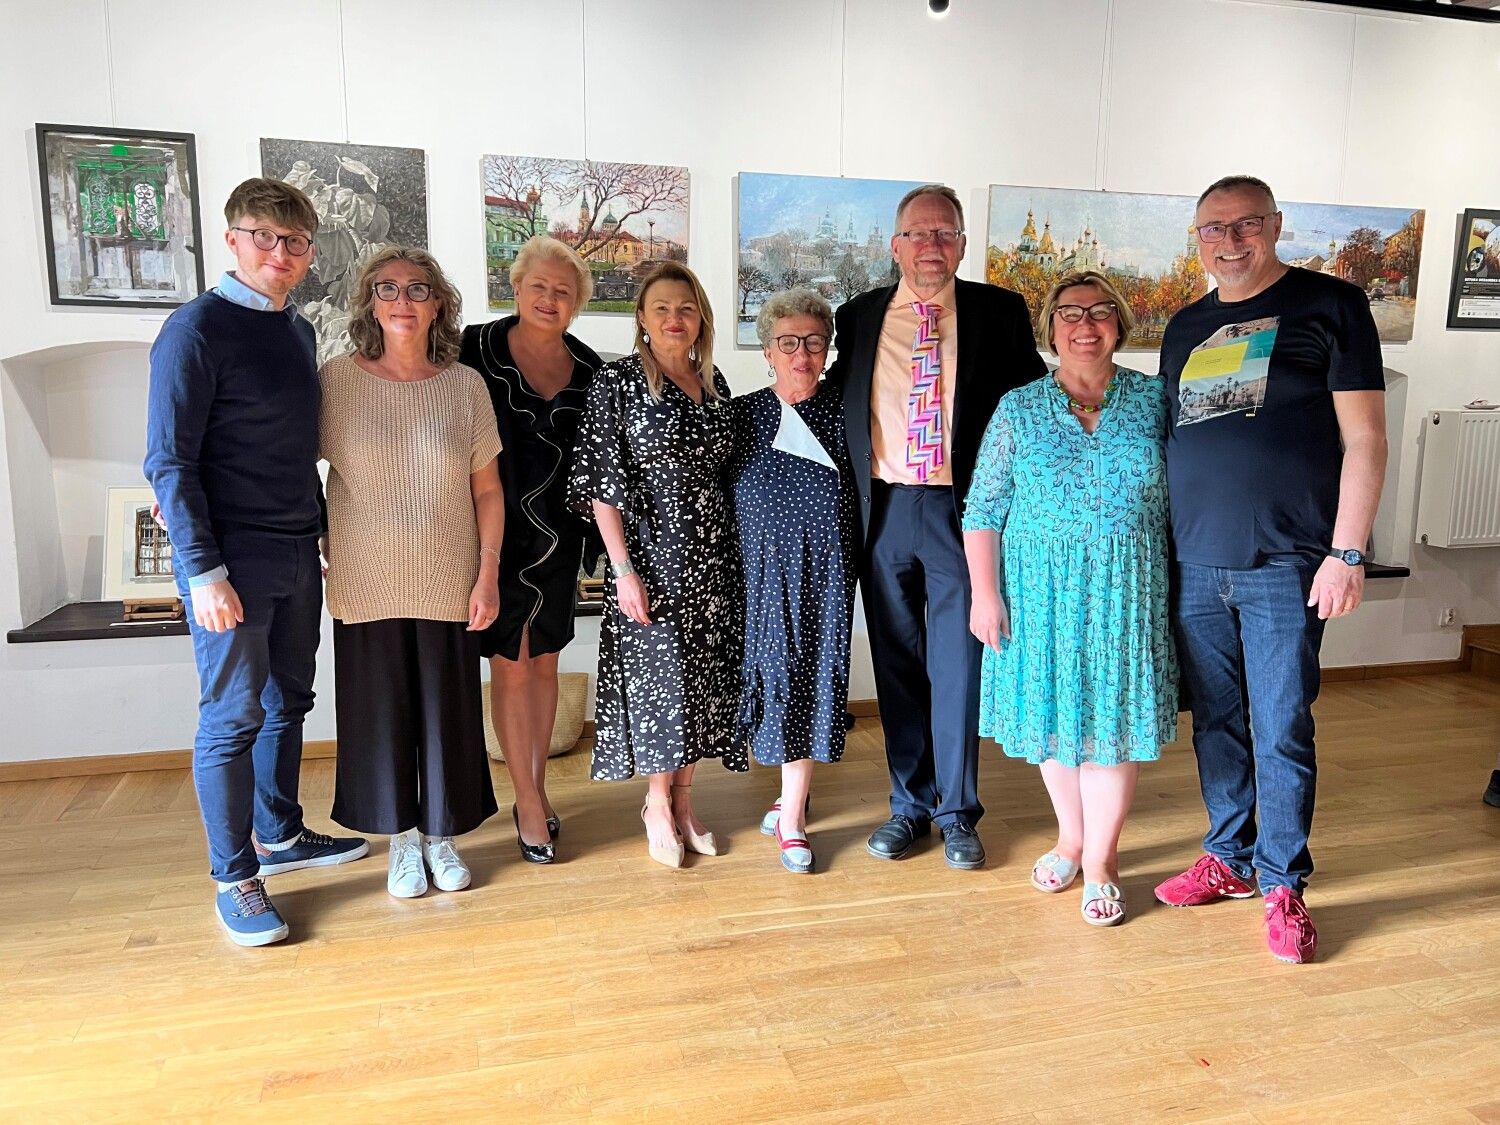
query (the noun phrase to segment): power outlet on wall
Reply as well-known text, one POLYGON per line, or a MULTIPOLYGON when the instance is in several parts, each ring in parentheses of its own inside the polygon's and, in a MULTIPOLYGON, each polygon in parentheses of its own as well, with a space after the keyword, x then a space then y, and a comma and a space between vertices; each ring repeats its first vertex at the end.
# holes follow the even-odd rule
POLYGON ((1454 627, 1457 623, 1456 610, 1452 607, 1444 607, 1440 610, 1439 617, 1439 627, 1443 628, 1454 627))

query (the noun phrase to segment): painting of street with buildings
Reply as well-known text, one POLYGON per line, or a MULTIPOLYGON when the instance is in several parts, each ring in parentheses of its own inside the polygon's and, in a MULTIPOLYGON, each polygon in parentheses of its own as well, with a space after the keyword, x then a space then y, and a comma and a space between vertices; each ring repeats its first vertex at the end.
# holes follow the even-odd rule
POLYGON ((1284 219, 1277 254, 1284 262, 1340 277, 1363 288, 1383 343, 1409 342, 1412 334, 1425 211, 1417 209, 1292 202, 1279 202, 1284 219))
POLYGON ((899 181, 741 172, 738 176, 737 345, 759 347, 754 321, 763 301, 774 292, 803 285, 818 290, 835 308, 859 293, 897 280, 890 244, 896 207, 903 196, 922 181, 899 181))
POLYGON ((640 281, 660 260, 687 261, 689 217, 689 175, 686 167, 488 154, 482 158, 488 308, 496 311, 514 307, 509 271, 522 245, 536 234, 549 234, 573 247, 593 271, 594 292, 586 313, 632 313, 640 281))
POLYGON ((1206 276, 1197 257, 1196 239, 1189 229, 1193 217, 1194 197, 992 185, 990 191, 985 280, 1020 292, 1035 313, 1055 279, 1072 270, 1091 269, 1109 276, 1130 305, 1138 326, 1125 347, 1158 348, 1167 321, 1174 312, 1206 291, 1206 276))

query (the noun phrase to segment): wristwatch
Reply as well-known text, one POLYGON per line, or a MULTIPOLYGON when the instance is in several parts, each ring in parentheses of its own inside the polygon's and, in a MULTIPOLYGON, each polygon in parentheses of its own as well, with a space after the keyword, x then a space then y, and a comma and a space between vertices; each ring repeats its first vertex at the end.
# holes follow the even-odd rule
POLYGON ((1350 566, 1360 566, 1365 563, 1365 555, 1357 549, 1343 549, 1333 548, 1330 552, 1330 556, 1339 560, 1350 566))

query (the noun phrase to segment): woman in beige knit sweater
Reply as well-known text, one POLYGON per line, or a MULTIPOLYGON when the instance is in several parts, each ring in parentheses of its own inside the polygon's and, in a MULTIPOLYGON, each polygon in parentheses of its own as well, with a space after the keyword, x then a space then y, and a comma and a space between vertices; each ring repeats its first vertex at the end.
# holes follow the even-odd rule
POLYGON ((374 255, 364 267, 351 298, 350 333, 357 351, 327 362, 322 370, 321 451, 328 464, 327 603, 333 616, 338 748, 333 818, 341 824, 391 836, 388 888, 398 898, 420 897, 431 881, 441 890, 461 890, 471 881, 452 839, 475 829, 497 810, 483 734, 478 636, 498 615, 497 570, 503 527, 503 499, 496 463, 500 447, 493 410, 481 375, 456 361, 460 342, 460 296, 429 253, 392 245, 374 255))

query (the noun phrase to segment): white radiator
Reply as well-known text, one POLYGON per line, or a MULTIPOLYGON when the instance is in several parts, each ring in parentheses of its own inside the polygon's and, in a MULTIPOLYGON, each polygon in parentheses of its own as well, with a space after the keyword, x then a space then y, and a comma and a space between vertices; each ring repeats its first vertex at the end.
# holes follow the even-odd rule
POLYGON ((1434 411, 1427 417, 1417 512, 1417 542, 1442 547, 1500 546, 1500 412, 1453 410, 1434 411))

